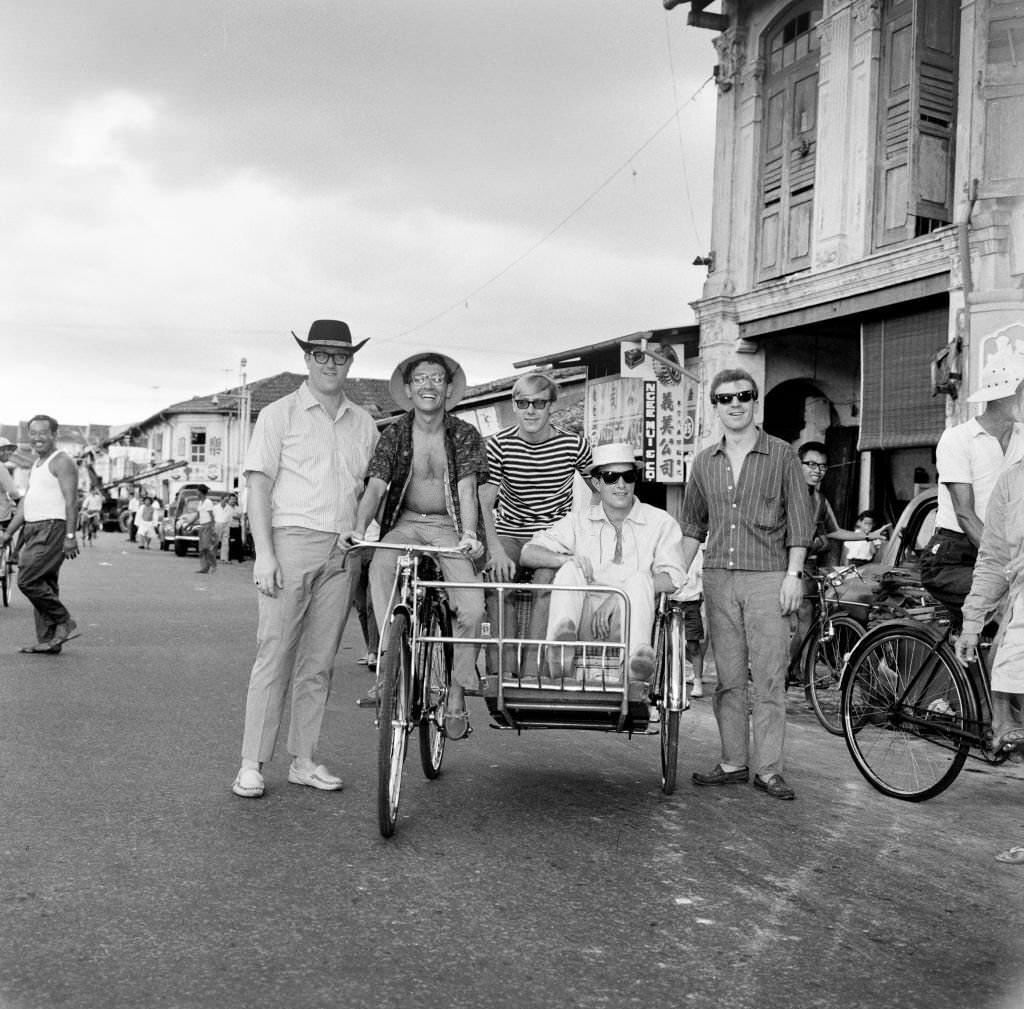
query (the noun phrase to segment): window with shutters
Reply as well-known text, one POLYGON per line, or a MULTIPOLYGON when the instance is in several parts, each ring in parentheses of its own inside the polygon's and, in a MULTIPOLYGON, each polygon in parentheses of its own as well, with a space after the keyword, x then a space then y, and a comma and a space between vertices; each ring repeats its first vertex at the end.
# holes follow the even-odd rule
POLYGON ((759 226, 758 277, 763 281, 809 267, 817 140, 817 107, 819 44, 816 26, 821 17, 821 2, 805 2, 790 7, 765 35, 765 72, 759 226))
POLYGON ((878 165, 875 223, 875 246, 882 247, 924 235, 952 221, 956 118, 958 5, 957 0, 885 0, 882 15, 878 165))
POLYGON ((200 463, 206 461, 207 436, 205 427, 192 427, 190 430, 190 449, 189 458, 191 463, 200 463))

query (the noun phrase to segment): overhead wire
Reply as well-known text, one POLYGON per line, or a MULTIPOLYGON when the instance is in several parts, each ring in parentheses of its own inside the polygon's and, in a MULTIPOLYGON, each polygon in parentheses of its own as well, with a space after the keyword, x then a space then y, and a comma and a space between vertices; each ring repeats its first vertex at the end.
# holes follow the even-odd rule
MULTIPOLYGON (((431 317, 390 337, 380 338, 386 341, 390 339, 399 339, 417 332, 436 322, 455 310, 468 306, 469 301, 494 284, 535 252, 561 230, 619 176, 628 169, 632 169, 632 162, 678 119, 683 110, 695 101, 713 79, 713 75, 708 77, 683 105, 677 105, 673 112, 647 139, 572 210, 538 240, 490 278, 431 317)), ((693 209, 687 181, 686 191, 692 217, 693 209)), ((675 93, 675 81, 673 72, 673 88, 675 93)), ((680 126, 680 143, 682 141, 680 126)))

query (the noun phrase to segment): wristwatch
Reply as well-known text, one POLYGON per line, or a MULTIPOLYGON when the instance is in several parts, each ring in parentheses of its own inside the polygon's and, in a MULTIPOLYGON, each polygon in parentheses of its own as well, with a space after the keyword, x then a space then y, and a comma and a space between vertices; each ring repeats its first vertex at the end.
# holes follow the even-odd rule
POLYGON ((789 570, 791 571, 787 571, 787 577, 793 577, 802 578, 802 571, 795 571, 789 570))

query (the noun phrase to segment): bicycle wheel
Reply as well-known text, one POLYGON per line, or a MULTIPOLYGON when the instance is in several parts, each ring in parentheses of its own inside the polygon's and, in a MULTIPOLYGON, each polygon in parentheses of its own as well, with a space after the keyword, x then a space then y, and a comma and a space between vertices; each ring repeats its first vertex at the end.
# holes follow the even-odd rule
MULTIPOLYGON (((422 692, 419 714, 419 740, 422 769, 428 779, 435 779, 440 773, 446 739, 443 729, 445 711, 450 687, 453 656, 453 645, 449 642, 422 642, 417 647, 416 678, 422 692)), ((446 605, 439 602, 430 608, 423 623, 422 633, 431 637, 451 637, 450 616, 446 605)))
POLYGON ((676 787, 677 773, 680 712, 667 710, 672 683, 681 684, 683 672, 684 627, 682 617, 678 610, 672 609, 659 618, 655 640, 656 670, 654 701, 661 713, 660 728, 661 787, 664 794, 672 795, 676 787))
POLYGON ((846 661, 857 642, 867 632, 863 625, 851 617, 840 615, 830 618, 831 632, 823 641, 822 634, 823 619, 819 618, 812 627, 810 642, 804 653, 802 670, 806 685, 805 690, 806 696, 820 723, 829 733, 839 736, 843 734, 841 712, 841 677, 846 661))
POLYGON ((393 835, 396 825, 404 763, 406 757, 408 736, 412 726, 410 714, 411 703, 411 659, 409 641, 409 619, 407 614, 400 612, 394 615, 387 629, 379 673, 381 686, 379 697, 378 720, 378 815, 380 832, 385 838, 393 835))
POLYGON ((11 549, 10 544, 6 544, 0 554, 0 596, 2 596, 2 606, 9 607, 10 591, 10 581, 11 567, 10 563, 11 553, 11 549))
POLYGON ((940 793, 957 777, 968 755, 970 740, 965 728, 976 724, 976 705, 965 674, 948 644, 939 641, 935 634, 919 624, 903 621, 885 624, 868 633, 855 647, 843 678, 841 704, 844 738, 857 768, 872 786, 887 796, 909 801, 924 801, 940 793))

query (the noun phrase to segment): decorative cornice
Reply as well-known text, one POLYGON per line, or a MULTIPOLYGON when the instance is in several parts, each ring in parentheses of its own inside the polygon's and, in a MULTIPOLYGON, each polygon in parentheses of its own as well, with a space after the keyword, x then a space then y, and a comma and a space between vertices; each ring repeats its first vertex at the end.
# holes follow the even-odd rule
POLYGON ((880 0, 853 0, 853 16, 860 30, 875 30, 880 28, 881 19, 880 0))
POLYGON ((718 65, 716 71, 716 84, 721 92, 729 92, 742 73, 746 59, 746 32, 733 27, 715 38, 713 42, 718 54, 718 65))

